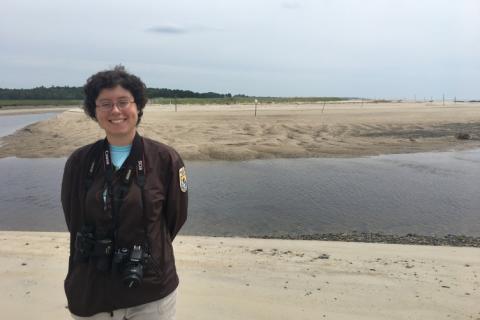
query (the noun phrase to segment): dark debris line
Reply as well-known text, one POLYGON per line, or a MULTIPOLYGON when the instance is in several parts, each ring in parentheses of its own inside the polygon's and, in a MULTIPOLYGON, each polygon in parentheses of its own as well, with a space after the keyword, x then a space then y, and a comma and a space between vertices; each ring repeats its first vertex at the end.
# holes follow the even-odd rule
POLYGON ((399 244, 424 245, 441 246, 472 247, 480 247, 480 237, 467 236, 461 235, 431 236, 413 234, 399 235, 390 235, 381 233, 354 232, 350 233, 335 233, 317 234, 295 235, 276 235, 250 236, 250 238, 277 239, 304 240, 315 240, 334 241, 355 242, 378 243, 399 244))

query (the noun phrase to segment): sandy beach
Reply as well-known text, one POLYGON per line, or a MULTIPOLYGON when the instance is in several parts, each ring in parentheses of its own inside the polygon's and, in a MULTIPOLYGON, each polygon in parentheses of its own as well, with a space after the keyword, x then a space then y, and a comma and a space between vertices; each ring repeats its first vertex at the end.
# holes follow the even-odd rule
MULTIPOLYGON (((179 236, 175 241, 178 271, 181 278, 178 300, 178 319, 391 319, 480 319, 480 248, 469 248, 350 243, 322 241, 305 241, 179 236)), ((2 318, 19 320, 28 319, 68 319, 69 315, 63 291, 63 280, 66 272, 68 252, 68 234, 62 233, 7 232, 3 230, 0 234, 0 272, 3 288, 0 293, 2 318)))
MULTIPOLYGON (((444 105, 440 103, 341 103, 331 104, 259 105, 255 118, 253 105, 179 105, 176 113, 173 106, 148 105, 138 131, 146 136, 173 146, 187 160, 240 160, 274 158, 311 157, 353 157, 395 153, 404 153, 473 148, 480 147, 480 103, 452 103, 444 105), (469 140, 457 139, 459 133, 469 134, 469 140)), ((0 149, 0 157, 63 157, 69 155, 74 149, 103 137, 103 131, 77 107, 62 113, 51 119, 30 125, 3 139, 0 149)))

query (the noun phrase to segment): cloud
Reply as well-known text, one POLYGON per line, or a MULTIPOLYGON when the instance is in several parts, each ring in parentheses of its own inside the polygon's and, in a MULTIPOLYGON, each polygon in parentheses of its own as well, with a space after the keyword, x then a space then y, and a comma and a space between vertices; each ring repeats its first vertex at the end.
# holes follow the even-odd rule
POLYGON ((146 30, 148 32, 164 34, 170 34, 174 35, 179 34, 184 34, 190 32, 188 31, 191 31, 184 27, 172 25, 162 25, 158 26, 155 26, 150 28, 146 30))
POLYGON ((282 2, 282 7, 286 9, 298 9, 302 7, 302 4, 298 1, 286 1, 282 2))
POLYGON ((170 25, 166 24, 164 25, 159 25, 151 27, 146 30, 148 32, 161 34, 174 35, 178 35, 192 33, 197 32, 220 31, 223 29, 204 26, 190 26, 190 27, 175 25, 170 25))

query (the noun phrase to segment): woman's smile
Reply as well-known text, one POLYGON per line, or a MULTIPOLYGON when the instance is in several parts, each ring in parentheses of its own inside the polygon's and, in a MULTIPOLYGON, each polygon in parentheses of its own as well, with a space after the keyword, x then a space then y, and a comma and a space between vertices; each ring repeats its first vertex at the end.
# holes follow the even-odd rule
POLYGON ((126 118, 122 118, 124 119, 114 119, 108 120, 111 122, 115 124, 119 124, 125 122, 126 118))

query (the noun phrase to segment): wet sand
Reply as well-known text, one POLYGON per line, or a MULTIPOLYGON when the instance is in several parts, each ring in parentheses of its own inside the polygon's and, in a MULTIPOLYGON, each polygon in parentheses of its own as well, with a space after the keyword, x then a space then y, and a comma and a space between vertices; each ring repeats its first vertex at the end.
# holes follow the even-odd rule
MULTIPOLYGON (((356 157, 382 154, 439 151, 480 147, 480 103, 460 103, 443 105, 439 103, 381 103, 375 104, 344 103, 332 104, 260 105, 254 118, 254 105, 212 105, 208 106, 179 105, 177 113, 173 106, 148 105, 138 131, 142 134, 172 146, 187 160, 240 160, 274 158, 313 157, 356 157), (465 140, 457 139, 459 133, 468 133, 470 139, 465 140)), ((3 139, 0 149, 0 157, 14 156, 19 157, 67 157, 74 149, 103 137, 103 132, 96 123, 87 118, 79 108, 64 112, 51 119, 30 125, 3 139)))
POLYGON ((71 107, 63 106, 13 106, 6 106, 8 107, 4 107, 0 108, 0 116, 3 115, 16 115, 31 114, 35 114, 53 112, 63 112, 73 108, 71 107))
MULTIPOLYGON (((480 319, 480 248, 443 247, 292 240, 278 240, 179 236, 175 241, 177 266, 181 280, 178 299, 178 319, 356 319, 480 319)), ((64 233, 4 232, 0 233, 0 272, 3 288, 0 292, 3 319, 69 319, 63 290, 63 280, 66 274, 68 251, 68 235, 64 233)))

